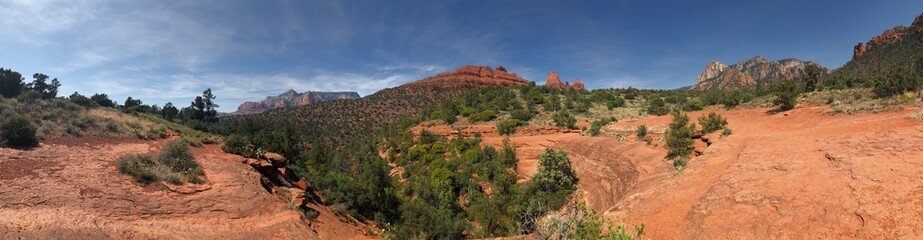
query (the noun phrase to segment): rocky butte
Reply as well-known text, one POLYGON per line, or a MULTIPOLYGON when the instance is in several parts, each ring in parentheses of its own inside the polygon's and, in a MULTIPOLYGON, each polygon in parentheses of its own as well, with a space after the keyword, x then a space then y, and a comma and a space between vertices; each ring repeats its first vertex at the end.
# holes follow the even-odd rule
POLYGON ((235 115, 242 115, 258 113, 273 109, 282 108, 290 108, 307 105, 336 100, 349 99, 356 99, 360 98, 359 94, 355 92, 320 92, 308 91, 303 93, 299 93, 291 89, 277 96, 267 96, 264 100, 257 102, 246 102, 240 105, 237 111, 230 114, 235 115))
MULTIPOLYGON (((767 83, 785 80, 800 80, 804 73, 804 69, 807 64, 817 64, 812 62, 805 62, 798 59, 790 58, 777 61, 769 61, 760 56, 757 56, 751 59, 745 60, 729 66, 718 61, 712 61, 708 63, 704 70, 699 76, 696 83, 690 89, 699 90, 709 90, 713 89, 726 90, 730 90, 743 87, 749 87, 754 86, 758 83, 767 83)), ((818 65, 825 71, 828 70, 822 66, 818 65)))
POLYGON ((468 65, 457 68, 453 71, 437 74, 436 76, 430 77, 408 84, 408 85, 421 84, 461 84, 484 85, 498 85, 505 86, 529 84, 531 81, 521 78, 515 73, 507 71, 503 66, 498 66, 495 70, 488 66, 481 66, 468 65))
POLYGON ((574 80, 573 84, 566 82, 561 82, 559 75, 555 71, 551 71, 546 79, 545 86, 558 89, 568 89, 581 90, 585 90, 584 84, 578 79, 574 80))

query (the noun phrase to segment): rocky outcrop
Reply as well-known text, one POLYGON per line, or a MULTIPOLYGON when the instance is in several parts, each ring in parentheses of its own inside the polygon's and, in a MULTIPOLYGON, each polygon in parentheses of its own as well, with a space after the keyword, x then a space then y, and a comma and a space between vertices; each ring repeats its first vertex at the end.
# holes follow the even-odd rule
POLYGON ((454 71, 437 74, 437 75, 414 82, 409 84, 428 84, 469 85, 499 85, 504 86, 519 85, 523 85, 531 83, 531 81, 524 79, 509 71, 500 65, 495 70, 488 66, 481 66, 467 65, 458 68, 454 71))
POLYGON ((569 82, 561 82, 559 75, 555 71, 551 71, 547 77, 546 80, 545 86, 558 89, 568 89, 581 90, 585 90, 585 86, 579 79, 574 81, 573 85, 569 82))
POLYGON ((574 80, 572 87, 573 88, 579 90, 585 90, 585 87, 583 83, 578 79, 576 80, 574 80))
POLYGON ((297 177, 291 169, 287 168, 287 159, 280 154, 272 153, 266 153, 259 159, 245 159, 244 162, 258 171, 261 175, 260 182, 264 189, 290 203, 294 206, 303 210, 309 210, 308 203, 321 203, 321 197, 316 189, 311 186, 305 179, 297 177))
MULTIPOLYGON (((724 90, 731 90, 739 88, 752 87, 759 83, 767 83, 785 80, 800 80, 804 73, 804 69, 807 64, 817 64, 810 62, 806 62, 793 58, 785 59, 778 61, 770 61, 760 56, 755 57, 729 66, 717 61, 710 61, 702 73, 698 76, 696 84, 691 88, 697 90, 709 90, 713 89, 724 90)), ((827 71, 822 65, 821 68, 827 71)))
POLYGON ((246 102, 240 105, 237 111, 230 114, 235 115, 242 115, 258 113, 272 109, 283 108, 289 108, 307 105, 336 100, 349 99, 356 99, 360 98, 359 94, 355 92, 316 92, 310 91, 302 93, 299 93, 291 89, 277 96, 268 96, 263 101, 255 102, 246 102))
POLYGON ((852 60, 855 60, 862 56, 865 52, 867 50, 865 44, 861 42, 854 47, 854 54, 852 60))

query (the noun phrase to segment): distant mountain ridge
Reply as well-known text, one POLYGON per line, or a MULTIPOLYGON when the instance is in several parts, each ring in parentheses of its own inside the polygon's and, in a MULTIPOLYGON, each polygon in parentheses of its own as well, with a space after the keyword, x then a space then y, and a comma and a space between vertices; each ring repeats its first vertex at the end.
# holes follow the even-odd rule
POLYGON ((237 111, 230 114, 235 115, 242 115, 260 113, 269 110, 280 108, 290 108, 337 100, 350 99, 356 99, 361 98, 357 92, 322 92, 308 91, 303 93, 299 93, 292 89, 290 89, 277 96, 267 96, 264 100, 257 102, 246 102, 240 105, 237 111))
POLYGON ((830 70, 816 63, 803 61, 794 58, 790 58, 777 61, 770 61, 760 56, 756 57, 739 62, 733 65, 727 65, 718 61, 712 61, 708 63, 703 71, 698 77, 695 84, 690 88, 696 90, 730 90, 754 86, 759 83, 768 83, 785 80, 800 80, 804 74, 804 67, 809 64, 814 64, 821 67, 825 72, 830 70))
POLYGON ((853 48, 853 59, 835 72, 833 77, 842 78, 858 78, 863 79, 886 76, 893 74, 923 74, 923 14, 916 17, 910 26, 899 26, 886 30, 880 35, 874 37, 865 43, 860 42, 853 48))
POLYGON ((383 89, 373 94, 356 99, 337 101, 331 101, 290 108, 281 108, 257 114, 229 117, 223 121, 229 122, 249 120, 293 127, 310 132, 316 141, 338 141, 354 136, 371 134, 382 128, 403 118, 413 116, 428 107, 437 105, 466 91, 489 86, 509 86, 535 84, 531 81, 520 77, 516 73, 508 71, 501 66, 496 67, 467 65, 456 69, 395 87, 383 89))

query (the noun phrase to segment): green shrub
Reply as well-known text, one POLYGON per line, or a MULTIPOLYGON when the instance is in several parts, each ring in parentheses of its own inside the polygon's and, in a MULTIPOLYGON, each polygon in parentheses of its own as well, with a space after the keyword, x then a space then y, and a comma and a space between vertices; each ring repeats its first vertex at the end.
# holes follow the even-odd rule
POLYGON ((726 137, 732 134, 732 130, 728 128, 724 128, 721 134, 720 135, 721 138, 726 137))
POLYGON ((636 130, 636 135, 638 140, 640 141, 647 137, 648 129, 646 125, 639 125, 636 130))
POLYGON ((576 119, 568 113, 564 111, 559 111, 561 112, 556 112, 552 117, 553 122, 555 126, 559 127, 563 127, 571 129, 576 129, 576 119))
POLYGON ((531 120, 534 117, 535 113, 531 111, 524 109, 517 109, 511 112, 511 118, 514 119, 518 120, 521 122, 527 122, 531 120))
POLYGON ((222 146, 222 150, 228 153, 235 154, 247 157, 248 148, 249 144, 244 138, 238 135, 234 134, 226 137, 222 146))
POLYGON ((120 172, 132 176, 134 180, 144 185, 155 182, 164 181, 176 184, 181 184, 185 182, 198 183, 203 181, 198 177, 204 175, 204 172, 200 165, 196 162, 192 153, 188 151, 187 144, 181 140, 174 140, 166 143, 163 148, 155 158, 148 155, 131 155, 120 158, 118 162, 120 172))
POLYGON ((790 80, 772 82, 770 86, 772 94, 776 96, 776 104, 780 105, 780 110, 789 110, 794 108, 797 103, 797 99, 799 95, 798 85, 794 81, 790 80))
POLYGON ((135 181, 145 185, 160 180, 153 170, 156 166, 156 164, 149 155, 130 155, 119 158, 118 163, 119 172, 132 176, 135 181))
POLYGON ((667 108, 663 99, 659 97, 656 97, 649 101, 646 109, 649 114, 659 116, 665 115, 669 113, 669 109, 667 108))
POLYGON ((22 116, 14 116, 2 122, 0 126, 0 140, 6 141, 6 145, 13 147, 28 148, 38 146, 38 140, 36 136, 37 127, 27 118, 22 116))
POLYGON ((694 133, 694 125, 691 125, 688 115, 675 111, 673 114, 673 119, 669 126, 668 130, 665 133, 665 138, 668 149, 668 159, 674 159, 684 158, 692 153, 694 141, 692 137, 694 133))
POLYGON ((888 77, 878 77, 873 80, 874 92, 878 97, 888 97, 902 93, 907 91, 911 91, 919 89, 923 86, 923 77, 911 76, 899 74, 893 74, 888 77))
POLYGON ((480 112, 472 115, 468 117, 470 122, 474 123, 477 122, 488 121, 492 120, 496 118, 496 114, 497 113, 492 110, 484 110, 480 112))
POLYGON ((620 97, 615 97, 613 100, 606 102, 607 109, 610 110, 615 109, 613 108, 624 107, 625 105, 625 99, 620 97))
POLYGON ((712 112, 707 115, 702 115, 704 116, 699 117, 699 123, 702 127, 703 133, 711 133, 722 129, 727 126, 727 122, 725 118, 714 112, 712 112))
POLYGON ((187 172, 199 167, 192 154, 188 149, 188 145, 185 141, 179 140, 175 140, 173 141, 167 142, 157 157, 157 161, 162 164, 177 172, 187 172))
POLYGON ((686 102, 686 104, 682 108, 686 111, 696 111, 704 109, 705 105, 697 98, 693 98, 686 102))
POLYGON ((593 121, 590 128, 588 132, 591 136, 598 136, 600 133, 601 127, 609 124, 615 121, 615 120, 616 119, 613 118, 609 119, 604 119, 593 121))
POLYGON ((516 132, 516 128, 520 125, 519 121, 515 119, 510 120, 497 122, 497 130, 499 134, 504 135, 511 135, 515 133, 516 132))
POLYGON ((678 157, 673 159, 673 163, 674 167, 677 171, 681 171, 685 168, 688 163, 688 157, 678 157))

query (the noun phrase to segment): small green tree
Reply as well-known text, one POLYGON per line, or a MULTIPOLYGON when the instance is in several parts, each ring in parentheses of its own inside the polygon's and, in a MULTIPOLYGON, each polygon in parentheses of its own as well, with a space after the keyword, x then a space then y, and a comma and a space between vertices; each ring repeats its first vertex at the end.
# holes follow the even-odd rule
POLYGON ((705 133, 711 133, 723 129, 727 126, 727 119, 714 112, 712 112, 707 115, 702 115, 704 116, 699 117, 699 123, 702 127, 702 131, 705 133))
POLYGON ((67 98, 73 103, 86 107, 95 107, 96 103, 90 99, 85 96, 82 95, 77 92, 75 92, 67 98))
POLYGON ((636 130, 636 135, 638 140, 640 141, 647 137, 648 129, 646 125, 639 125, 636 130))
POLYGON ((171 120, 171 121, 178 116, 179 111, 171 102, 167 102, 169 103, 166 103, 161 111, 162 117, 167 120, 171 120))
POLYGON ((773 82, 770 86, 773 95, 777 96, 776 104, 779 104, 781 110, 789 110, 794 108, 797 103, 797 99, 799 95, 798 85, 794 81, 790 80, 785 80, 783 81, 773 82))
POLYGON ((804 72, 803 84, 805 92, 810 92, 815 91, 816 88, 822 73, 823 73, 821 67, 816 64, 810 63, 805 65, 804 72))
POLYGON ((35 134, 37 129, 37 128, 28 118, 21 116, 14 116, 4 121, 0 127, 0 140, 4 140, 8 146, 14 147, 27 148, 38 146, 38 140, 35 134))
POLYGON ((20 73, 13 71, 9 69, 0 68, 0 95, 7 98, 14 98, 18 96, 22 91, 25 86, 24 81, 20 73))
POLYGON ((694 133, 694 125, 691 126, 689 116, 678 111, 673 111, 673 119, 665 133, 665 138, 668 149, 668 158, 675 160, 680 159, 684 160, 692 153, 694 141, 692 137, 694 133))
POLYGON ((560 149, 547 148, 545 152, 539 156, 539 170, 533 177, 533 181, 540 190, 547 192, 570 191, 574 191, 577 185, 578 179, 575 172, 573 170, 567 153, 560 149))
POLYGON ((115 107, 115 102, 109 99, 108 95, 103 93, 97 93, 90 97, 90 99, 97 103, 99 106, 113 108, 115 107))

